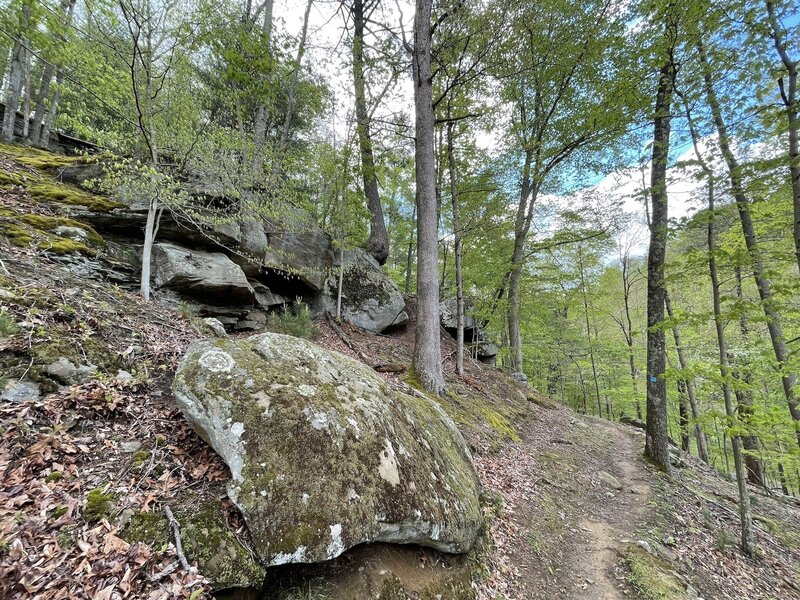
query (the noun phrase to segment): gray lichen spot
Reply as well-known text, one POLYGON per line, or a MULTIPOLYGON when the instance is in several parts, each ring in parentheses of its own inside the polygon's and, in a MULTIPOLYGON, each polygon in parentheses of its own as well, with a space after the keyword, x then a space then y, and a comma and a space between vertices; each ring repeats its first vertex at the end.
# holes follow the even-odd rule
POLYGON ((382 478, 393 486, 400 484, 400 478, 395 451, 390 440, 384 439, 384 449, 380 454, 380 458, 379 473, 382 478))
POLYGON ((204 368, 214 373, 231 372, 235 365, 234 359, 224 351, 214 349, 206 352, 199 358, 199 364, 204 368))

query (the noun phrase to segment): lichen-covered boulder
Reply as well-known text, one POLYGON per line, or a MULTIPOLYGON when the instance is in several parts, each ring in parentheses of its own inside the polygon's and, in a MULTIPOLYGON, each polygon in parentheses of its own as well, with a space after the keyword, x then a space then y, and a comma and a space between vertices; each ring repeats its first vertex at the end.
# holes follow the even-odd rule
MULTIPOLYGON (((403 324, 408 320, 408 315, 405 311, 405 301, 399 287, 382 270, 376 261, 362 249, 346 250, 344 257, 344 270, 342 280, 342 315, 344 319, 368 331, 380 333, 391 327, 403 324)), ((322 292, 318 297, 316 307, 318 312, 335 312, 336 308, 339 278, 337 264, 333 275, 329 277, 322 292)))
POLYGON ((466 444, 452 421, 434 401, 397 392, 362 363, 295 337, 266 333, 243 339, 202 340, 192 344, 181 362, 172 388, 178 403, 191 425, 225 460, 233 474, 227 492, 241 510, 257 552, 264 565, 328 560, 357 544, 376 541, 419 544, 454 553, 467 552, 473 544, 483 521, 478 498, 479 484, 466 444))

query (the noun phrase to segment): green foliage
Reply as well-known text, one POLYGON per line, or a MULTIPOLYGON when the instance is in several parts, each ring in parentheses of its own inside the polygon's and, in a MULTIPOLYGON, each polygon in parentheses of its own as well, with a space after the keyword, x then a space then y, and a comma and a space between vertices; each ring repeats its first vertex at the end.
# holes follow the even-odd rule
POLYGON ((310 338, 315 334, 316 330, 313 321, 313 316, 309 307, 301 301, 297 301, 293 306, 285 306, 279 311, 270 314, 268 320, 268 327, 276 332, 303 338, 310 338))

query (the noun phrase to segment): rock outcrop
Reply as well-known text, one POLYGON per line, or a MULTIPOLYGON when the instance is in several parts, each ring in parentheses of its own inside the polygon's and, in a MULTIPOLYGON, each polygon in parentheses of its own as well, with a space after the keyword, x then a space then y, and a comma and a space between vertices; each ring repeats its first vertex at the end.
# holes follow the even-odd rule
MULTIPOLYGON (((342 317, 359 327, 379 334, 389 328, 405 323, 408 319, 408 315, 405 311, 405 301, 399 287, 385 275, 374 258, 361 249, 355 249, 344 252, 344 270, 342 280, 342 317)), ((336 273, 329 277, 324 288, 317 301, 317 311, 335 313, 336 309, 339 277, 337 260, 336 273)))
MULTIPOLYGON (((474 316, 474 309, 473 302, 466 298, 465 303, 464 328, 464 340, 468 350, 480 361, 489 364, 493 364, 499 352, 499 347, 487 338, 485 330, 485 323, 474 316)), ((440 321, 442 326, 453 338, 457 337, 458 315, 456 298, 447 298, 440 303, 440 321)))
POLYGON ((233 473, 227 492, 241 510, 261 561, 265 566, 294 562, 315 562, 334 558, 354 545, 376 541, 419 544, 458 554, 471 549, 483 521, 478 498, 479 484, 468 449, 453 422, 434 401, 397 392, 362 363, 295 337, 262 333, 244 340, 216 339, 194 342, 182 360, 172 387, 179 406, 196 431, 221 455, 233 473))
POLYGON ((186 249, 173 244, 159 243, 153 247, 153 270, 154 282, 157 287, 177 289, 191 296, 199 297, 207 302, 216 300, 244 304, 252 303, 255 299, 254 291, 240 267, 231 261, 225 254, 186 249))

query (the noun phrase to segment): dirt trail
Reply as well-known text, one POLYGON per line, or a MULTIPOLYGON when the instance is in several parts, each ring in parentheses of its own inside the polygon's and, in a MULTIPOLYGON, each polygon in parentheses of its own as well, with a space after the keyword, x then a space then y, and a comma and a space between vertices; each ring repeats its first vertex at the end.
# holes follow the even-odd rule
MULTIPOLYGON (((589 512, 578 522, 581 539, 575 544, 569 570, 577 590, 585 591, 598 600, 612 600, 624 597, 624 579, 617 573, 622 551, 625 545, 635 539, 635 528, 644 518, 651 491, 647 481, 639 448, 633 435, 612 426, 605 429, 613 441, 612 461, 605 470, 616 477, 623 489, 601 489, 601 496, 593 495, 597 500, 596 507, 588 503, 589 512)), ((582 593, 574 597, 586 597, 582 593)))
POLYGON ((598 419, 577 416, 562 410, 555 410, 532 423, 523 443, 506 450, 487 465, 494 471, 507 468, 515 476, 503 481, 502 492, 506 499, 509 523, 502 535, 507 537, 503 551, 515 572, 508 590, 504 589, 505 597, 519 599, 545 598, 614 600, 633 596, 622 569, 622 552, 625 546, 637 541, 637 527, 644 524, 652 491, 650 482, 653 474, 641 457, 644 441, 640 434, 598 419))

